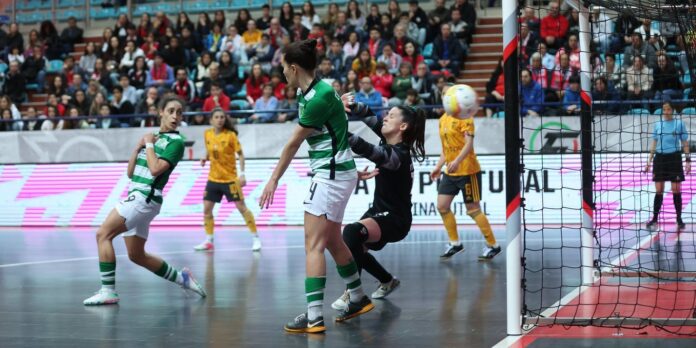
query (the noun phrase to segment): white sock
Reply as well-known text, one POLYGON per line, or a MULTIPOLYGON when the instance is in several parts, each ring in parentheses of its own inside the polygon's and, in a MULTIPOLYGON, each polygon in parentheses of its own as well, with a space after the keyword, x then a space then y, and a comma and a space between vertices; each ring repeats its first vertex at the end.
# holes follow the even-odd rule
POLYGON ((174 282, 179 285, 183 285, 183 277, 180 270, 177 270, 176 273, 176 278, 174 282))
POLYGON ((311 305, 313 306, 308 306, 308 312, 307 310, 308 319, 311 321, 321 316, 323 316, 323 305, 311 305))
POLYGON ((214 242, 214 236, 212 235, 207 235, 207 242, 212 243, 214 242))
POLYGON ((357 303, 364 297, 366 296, 361 286, 358 287, 353 289, 348 289, 350 302, 357 303))

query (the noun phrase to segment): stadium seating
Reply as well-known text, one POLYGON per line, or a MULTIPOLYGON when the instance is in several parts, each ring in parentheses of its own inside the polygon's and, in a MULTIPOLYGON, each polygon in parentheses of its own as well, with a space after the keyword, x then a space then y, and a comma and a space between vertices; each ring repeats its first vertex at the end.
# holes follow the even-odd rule
POLYGON ((684 109, 683 109, 681 113, 683 115, 696 116, 696 108, 692 107, 688 107, 684 109))
POLYGON ((651 114, 650 110, 642 108, 636 108, 629 110, 628 114, 631 115, 638 116, 647 115, 651 115, 651 114))

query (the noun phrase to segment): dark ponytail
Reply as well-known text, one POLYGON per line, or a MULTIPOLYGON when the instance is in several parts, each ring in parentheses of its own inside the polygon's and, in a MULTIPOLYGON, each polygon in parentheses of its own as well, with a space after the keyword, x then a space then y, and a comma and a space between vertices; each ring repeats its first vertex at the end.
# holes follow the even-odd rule
POLYGON ((296 64, 306 71, 311 73, 316 69, 318 57, 317 56, 317 40, 312 39, 310 40, 304 40, 291 43, 283 49, 284 59, 287 64, 296 64))
POLYGON ((235 133, 236 134, 238 134, 238 130, 237 130, 231 117, 228 115, 226 113, 221 107, 216 107, 211 111, 210 115, 211 121, 213 116, 213 115, 218 112, 222 112, 225 117, 225 121, 222 128, 225 129, 229 130, 235 133))
POLYGON ((403 141, 408 144, 411 150, 411 155, 419 162, 425 161, 425 152, 424 145, 426 113, 423 109, 407 106, 398 106, 398 107, 402 114, 403 121, 409 125, 403 134, 403 141))

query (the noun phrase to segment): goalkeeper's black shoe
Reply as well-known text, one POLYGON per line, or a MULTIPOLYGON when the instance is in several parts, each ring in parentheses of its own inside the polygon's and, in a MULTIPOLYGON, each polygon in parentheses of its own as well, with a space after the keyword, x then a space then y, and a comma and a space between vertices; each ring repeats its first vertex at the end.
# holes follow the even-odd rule
POLYGON ((679 220, 677 222, 677 230, 679 231, 683 231, 686 227, 685 223, 683 221, 679 220))
POLYGON ((647 230, 652 231, 656 231, 658 226, 657 224, 657 220, 650 220, 646 225, 647 230))

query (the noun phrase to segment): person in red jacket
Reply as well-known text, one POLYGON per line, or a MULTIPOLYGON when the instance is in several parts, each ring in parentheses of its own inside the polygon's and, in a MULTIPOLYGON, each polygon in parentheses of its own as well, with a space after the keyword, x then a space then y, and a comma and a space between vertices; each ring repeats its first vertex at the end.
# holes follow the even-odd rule
POLYGON ((203 112, 210 112, 217 107, 221 108, 225 111, 229 111, 230 107, 230 98, 223 93, 222 86, 217 82, 213 82, 211 86, 211 94, 205 101, 203 107, 203 112))
POLYGON ((381 62, 377 64, 376 69, 376 73, 370 77, 375 90, 377 90, 384 97, 388 99, 392 97, 391 88, 393 81, 393 76, 389 72, 385 63, 381 62))
POLYGON ((247 79, 245 83, 246 84, 247 100, 248 103, 253 106, 256 100, 261 97, 262 93, 262 86, 270 81, 264 73, 260 64, 256 63, 252 67, 250 76, 247 79))
POLYGON ((541 20, 541 37, 549 48, 558 48, 563 46, 569 26, 568 20, 560 14, 559 8, 560 6, 558 2, 549 2, 549 14, 541 20))

